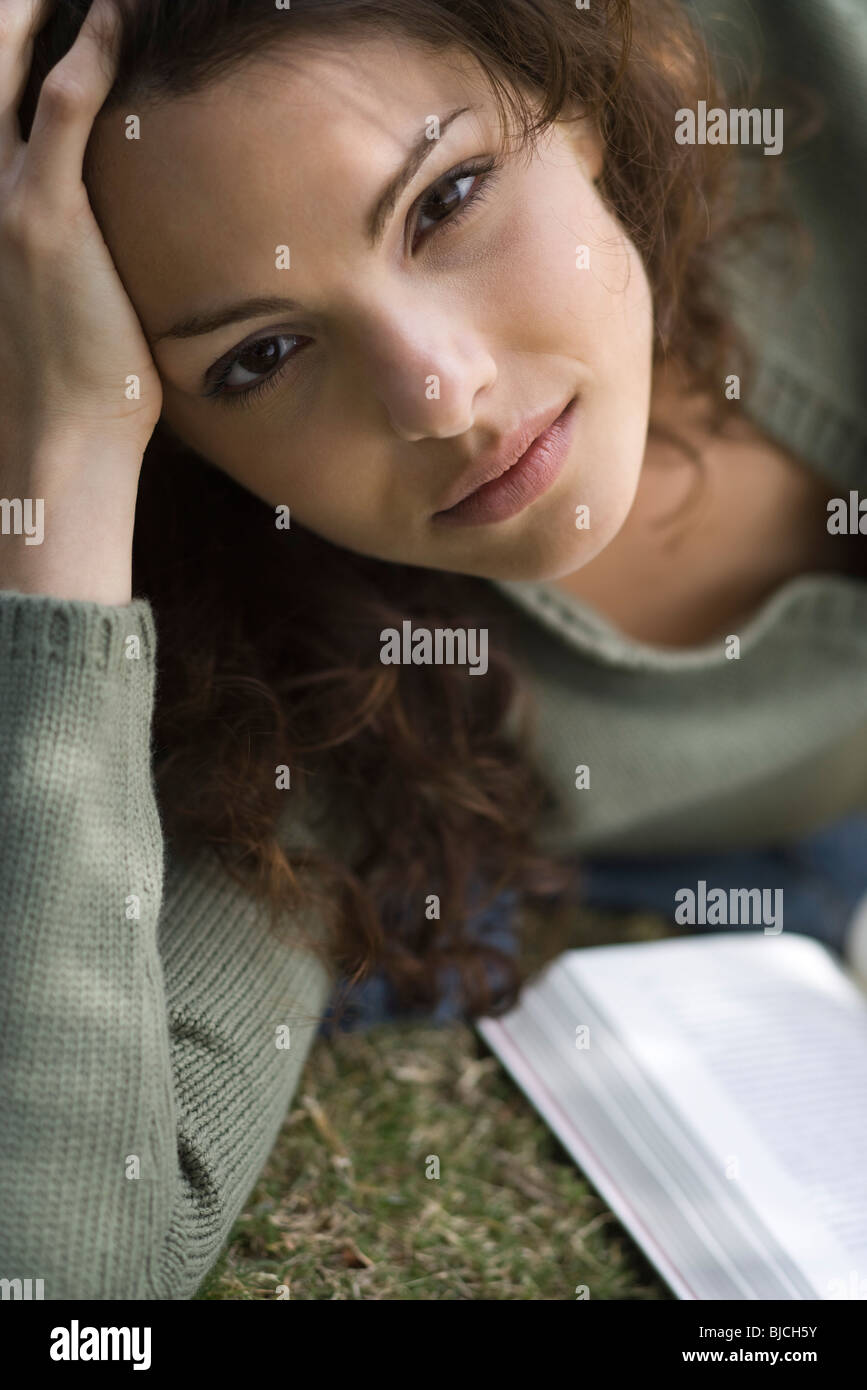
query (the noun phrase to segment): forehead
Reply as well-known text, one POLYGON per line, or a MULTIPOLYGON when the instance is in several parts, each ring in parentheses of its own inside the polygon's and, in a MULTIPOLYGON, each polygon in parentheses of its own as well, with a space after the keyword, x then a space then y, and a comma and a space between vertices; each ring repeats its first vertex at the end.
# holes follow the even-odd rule
POLYGON ((348 248, 364 254, 365 220, 373 201, 398 168, 429 118, 466 104, 475 110, 462 118, 468 130, 479 132, 495 109, 489 86, 471 56, 456 48, 438 55, 408 42, 390 38, 325 45, 308 41, 271 48, 193 95, 110 109, 99 119, 94 134, 91 198, 106 239, 147 331, 155 331, 180 303, 219 297, 220 288, 238 288, 240 266, 254 290, 258 263, 265 281, 273 278, 275 246, 287 243, 296 254, 291 263, 314 276, 348 248), (140 139, 127 139, 128 116, 140 117, 140 139))

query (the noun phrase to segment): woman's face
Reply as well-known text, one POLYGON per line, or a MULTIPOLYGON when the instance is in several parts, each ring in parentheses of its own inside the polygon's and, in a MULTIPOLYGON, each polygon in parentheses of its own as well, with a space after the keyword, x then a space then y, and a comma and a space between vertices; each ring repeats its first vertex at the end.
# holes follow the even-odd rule
POLYGON ((602 152, 586 122, 560 123, 531 151, 503 138, 495 102, 479 69, 461 50, 437 57, 405 41, 379 39, 273 49, 196 95, 107 113, 97 123, 90 193, 105 237, 150 342, 164 388, 164 419, 181 439, 256 495, 331 542, 380 559, 498 579, 553 579, 580 568, 611 542, 630 510, 642 463, 650 402, 652 319, 651 293, 638 254, 596 192, 602 152), (570 403, 566 449, 526 463, 454 512, 446 510, 483 479, 507 466, 570 403), (414 173, 382 212, 377 237, 369 234, 375 207, 417 144, 414 173), (126 139, 127 115, 140 115, 140 139, 126 139), (228 320, 229 308, 254 301, 228 320))

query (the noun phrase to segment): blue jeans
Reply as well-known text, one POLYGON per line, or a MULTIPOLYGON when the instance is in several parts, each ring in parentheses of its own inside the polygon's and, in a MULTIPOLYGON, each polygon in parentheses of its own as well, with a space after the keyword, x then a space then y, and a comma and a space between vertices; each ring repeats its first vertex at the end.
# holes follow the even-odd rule
MULTIPOLYGON (((776 849, 667 856, 657 855, 580 859, 582 900, 588 907, 613 911, 652 911, 673 922, 677 889, 696 886, 702 878, 710 888, 783 889, 784 929, 816 937, 840 955, 857 901, 867 893, 867 814, 858 814, 815 833, 795 844, 776 849)), ((412 1019, 440 1026, 462 1017, 452 979, 435 1011, 410 1014, 400 1009, 385 978, 379 973, 355 988, 338 1031, 354 1031, 397 1019, 412 1019)), ((518 951, 516 895, 507 893, 485 912, 470 919, 469 934, 514 955, 518 951)), ((697 926, 696 931, 744 930, 751 927, 697 926)), ((319 1031, 328 1037, 333 1030, 326 1018, 319 1031)))

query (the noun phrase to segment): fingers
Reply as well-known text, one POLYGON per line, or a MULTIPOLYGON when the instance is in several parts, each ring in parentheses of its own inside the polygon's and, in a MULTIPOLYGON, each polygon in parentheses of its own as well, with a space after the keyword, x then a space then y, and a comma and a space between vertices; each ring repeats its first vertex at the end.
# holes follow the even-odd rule
POLYGON ((22 143, 17 117, 18 106, 29 73, 34 36, 47 16, 52 0, 0 0, 0 168, 9 163, 15 150, 22 143))
POLYGON ((112 0, 95 0, 70 51, 48 72, 41 88, 28 145, 23 178, 32 187, 37 187, 47 200, 60 202, 81 185, 84 155, 94 120, 111 88, 116 71, 117 49, 120 30, 118 13, 112 0))

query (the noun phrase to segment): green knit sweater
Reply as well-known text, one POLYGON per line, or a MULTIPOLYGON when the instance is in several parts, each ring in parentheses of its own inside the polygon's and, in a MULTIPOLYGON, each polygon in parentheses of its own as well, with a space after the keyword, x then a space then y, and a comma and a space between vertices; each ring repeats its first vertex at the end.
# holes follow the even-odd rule
POLYGON ((311 953, 278 942, 248 898, 206 854, 196 863, 168 864, 150 772, 156 638, 151 609, 143 600, 118 608, 7 592, 0 595, 0 1034, 2 1045, 0 1144, 0 1277, 43 1279, 45 1299, 188 1299, 196 1292, 259 1173, 292 1099, 329 987, 327 973, 311 953), (140 656, 129 657, 131 635, 140 639, 140 656))
MULTIPOLYGON (((212 1264, 266 1159, 291 1100, 331 984, 328 971, 307 949, 276 940, 252 902, 206 852, 193 863, 169 857, 152 783, 151 745, 157 633, 147 601, 119 608, 5 591, 0 605, 0 1279, 42 1279, 46 1299, 189 1299, 212 1264)), ((589 613, 532 585, 500 586, 500 603, 523 624, 513 639, 540 703, 538 759, 561 793, 560 815, 549 836, 559 847, 700 849, 794 837, 810 825, 867 803, 867 585, 837 575, 794 580, 744 627, 742 660, 727 664, 717 648, 670 654, 630 642, 589 613), (591 764, 593 795, 575 790, 574 767, 591 764)), ((856 136, 867 104, 867 25, 850 0, 829 0, 798 12, 767 0, 758 6, 788 62, 807 61, 817 85, 838 100, 828 144, 800 166, 805 213, 830 247, 809 292, 761 330, 762 369, 749 408, 783 443, 845 486, 867 485, 864 410, 857 393, 864 367, 863 268, 855 249, 865 219, 863 153, 856 136)))

